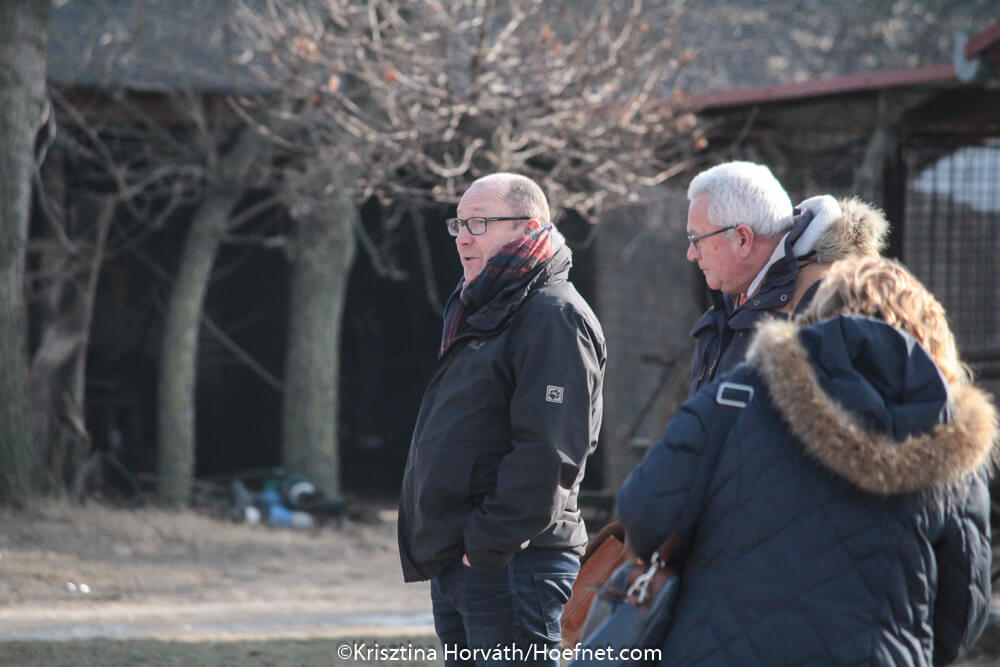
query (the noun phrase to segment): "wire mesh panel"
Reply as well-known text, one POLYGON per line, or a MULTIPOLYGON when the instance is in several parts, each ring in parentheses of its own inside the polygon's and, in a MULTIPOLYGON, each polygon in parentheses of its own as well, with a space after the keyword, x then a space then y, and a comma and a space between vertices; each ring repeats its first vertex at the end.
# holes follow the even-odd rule
POLYGON ((904 156, 908 177, 906 190, 903 259, 907 265, 939 299, 947 311, 963 357, 969 361, 982 384, 996 395, 1000 394, 1000 310, 997 299, 1000 289, 1000 273, 997 269, 1000 252, 1000 137, 993 137, 972 145, 924 142, 906 146, 904 156))

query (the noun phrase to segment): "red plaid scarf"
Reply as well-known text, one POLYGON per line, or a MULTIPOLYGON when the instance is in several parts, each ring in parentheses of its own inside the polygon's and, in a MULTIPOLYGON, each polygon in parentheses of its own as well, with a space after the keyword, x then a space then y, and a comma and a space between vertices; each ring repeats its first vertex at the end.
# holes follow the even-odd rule
POLYGON ((469 315, 488 303, 507 286, 530 273, 537 267, 548 261, 565 243, 564 236, 550 223, 505 245, 490 259, 479 275, 467 284, 460 283, 459 287, 449 300, 446 309, 439 357, 445 353, 465 326, 469 315))

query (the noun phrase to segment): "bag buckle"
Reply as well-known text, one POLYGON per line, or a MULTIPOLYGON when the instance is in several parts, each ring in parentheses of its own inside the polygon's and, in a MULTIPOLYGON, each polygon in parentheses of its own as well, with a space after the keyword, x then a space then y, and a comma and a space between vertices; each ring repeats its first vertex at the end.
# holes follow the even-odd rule
POLYGON ((656 572, 663 565, 660 561, 659 552, 653 554, 649 569, 644 573, 636 578, 625 594, 627 598, 636 595, 636 605, 643 605, 649 596, 649 586, 652 579, 656 572))
POLYGON ((716 396, 716 403, 720 405, 742 408, 746 407, 750 400, 752 400, 754 393, 754 388, 748 385, 725 381, 719 384, 716 396), (736 399, 723 397, 726 390, 731 390, 745 393, 746 397, 743 401, 736 399))

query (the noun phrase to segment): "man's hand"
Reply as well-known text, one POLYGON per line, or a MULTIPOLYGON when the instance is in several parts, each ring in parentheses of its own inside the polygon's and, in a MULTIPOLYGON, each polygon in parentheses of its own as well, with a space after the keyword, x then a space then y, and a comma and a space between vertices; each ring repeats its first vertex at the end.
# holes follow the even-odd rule
POLYGON ((471 567, 471 563, 469 561, 467 554, 463 554, 462 561, 463 564, 471 567))

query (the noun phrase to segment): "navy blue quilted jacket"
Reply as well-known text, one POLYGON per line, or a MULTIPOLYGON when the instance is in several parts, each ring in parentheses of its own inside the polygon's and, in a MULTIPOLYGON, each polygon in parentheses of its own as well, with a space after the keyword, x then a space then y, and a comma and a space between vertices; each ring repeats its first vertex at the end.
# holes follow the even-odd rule
MULTIPOLYGON (((675 414, 662 438, 626 481, 618 496, 618 511, 636 554, 647 558, 669 534, 677 530, 689 538, 674 624, 663 642, 663 665, 927 665, 948 663, 978 638, 987 618, 990 599, 990 544, 987 475, 997 434, 996 413, 987 396, 971 385, 948 386, 923 348, 904 333, 877 320, 844 315, 800 330, 793 322, 773 320, 760 327, 744 363, 698 392, 675 414), (744 408, 723 408, 717 401, 719 387, 726 382, 747 386, 754 392, 744 408), (705 460, 712 462, 708 475, 695 472, 705 460), (691 525, 678 525, 680 516, 692 516, 691 525)), ((721 397, 743 401, 750 390, 729 387, 721 397)))

